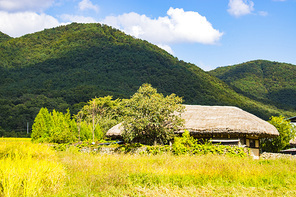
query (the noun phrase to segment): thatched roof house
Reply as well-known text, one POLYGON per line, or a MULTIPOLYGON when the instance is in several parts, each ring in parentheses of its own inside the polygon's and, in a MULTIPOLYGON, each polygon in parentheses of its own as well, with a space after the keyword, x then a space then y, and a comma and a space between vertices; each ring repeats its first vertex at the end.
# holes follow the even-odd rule
MULTIPOLYGON (((216 142, 224 144, 234 144, 249 147, 253 149, 254 155, 259 155, 259 138, 275 137, 279 135, 278 131, 274 126, 252 114, 245 111, 241 109, 236 107, 226 106, 211 106, 189 105, 185 105, 185 112, 182 113, 181 116, 185 121, 184 127, 174 133, 178 134, 182 134, 185 129, 189 131, 191 135, 197 138, 207 139, 211 139, 213 143, 216 142)), ((107 133, 108 137, 118 137, 122 134, 123 129, 120 124, 110 129, 107 133)))
POLYGON ((122 123, 120 123, 114 126, 110 129, 108 131, 106 134, 107 137, 116 138, 120 137, 122 132, 123 132, 123 130, 122 123))
MULTIPOLYGON (((180 116, 185 120, 185 124, 184 129, 187 129, 191 134, 191 135, 204 137, 209 136, 229 136, 227 135, 236 136, 255 136, 260 138, 278 136, 279 134, 277 130, 274 126, 252 114, 249 113, 239 108, 230 106, 211 106, 189 105, 185 105, 186 111, 180 116)), ((176 132, 183 132, 183 128, 182 130, 176 132)))

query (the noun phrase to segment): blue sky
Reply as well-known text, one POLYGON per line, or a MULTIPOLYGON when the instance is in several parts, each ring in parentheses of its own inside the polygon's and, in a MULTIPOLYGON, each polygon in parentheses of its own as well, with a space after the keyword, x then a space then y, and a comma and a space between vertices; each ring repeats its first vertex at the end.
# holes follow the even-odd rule
POLYGON ((0 0, 0 31, 14 37, 19 37, 26 34, 57 26, 77 22, 88 23, 98 22, 110 25, 136 37, 146 40, 166 50, 181 60, 195 64, 205 70, 210 70, 220 66, 232 65, 252 60, 261 59, 291 63, 296 65, 296 0, 157 0, 40 0, 0 0))

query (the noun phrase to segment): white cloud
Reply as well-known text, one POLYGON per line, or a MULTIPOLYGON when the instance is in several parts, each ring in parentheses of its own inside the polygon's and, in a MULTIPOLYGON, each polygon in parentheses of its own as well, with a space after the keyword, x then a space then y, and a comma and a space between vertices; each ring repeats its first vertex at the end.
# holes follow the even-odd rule
POLYGON ((85 23, 96 23, 97 21, 91 17, 87 17, 74 15, 63 14, 62 16, 61 14, 61 19, 66 22, 70 22, 85 23))
POLYGON ((169 45, 162 44, 158 44, 157 46, 162 49, 173 55, 174 55, 174 53, 172 49, 169 45))
POLYGON ((41 11, 46 8, 50 7, 54 1, 55 0, 0 0, 0 10, 3 11, 15 12, 18 11, 41 11))
POLYGON ((223 34, 217 30, 213 28, 211 23, 207 21, 206 17, 202 16, 197 12, 189 11, 186 12, 182 9, 175 8, 170 8, 167 12, 168 16, 160 17, 156 19, 152 19, 144 15, 140 15, 133 12, 117 16, 112 16, 106 17, 102 22, 122 30, 129 34, 139 38, 144 39, 156 44, 163 44, 159 46, 162 46, 165 44, 174 43, 185 43, 183 42, 192 43, 213 44, 217 43, 223 34))
POLYGON ((21 36, 25 34, 32 33, 43 30, 45 28, 49 28, 57 26, 61 25, 60 24, 57 19, 51 16, 44 14, 38 14, 33 12, 29 12, 11 13, 0 11, 0 31, 9 35, 13 37, 17 37, 21 36))
POLYGON ((93 10, 97 12, 99 11, 99 6, 95 5, 89 0, 82 0, 79 4, 79 9, 83 11, 88 10, 93 10))
POLYGON ((229 9, 227 11, 232 15, 236 17, 238 17, 244 15, 250 14, 254 9, 254 3, 250 0, 229 0, 229 5, 228 3, 229 9))
POLYGON ((259 11, 258 14, 262 16, 267 16, 268 14, 268 12, 264 11, 259 11))

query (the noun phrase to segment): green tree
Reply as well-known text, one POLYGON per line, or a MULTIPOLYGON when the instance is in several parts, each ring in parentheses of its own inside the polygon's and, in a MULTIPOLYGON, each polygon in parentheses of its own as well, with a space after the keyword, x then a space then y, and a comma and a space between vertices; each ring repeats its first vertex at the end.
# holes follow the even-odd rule
POLYGON ((81 141, 81 130, 83 118, 84 114, 83 115, 83 110, 81 110, 77 113, 78 114, 74 116, 76 119, 78 134, 79 141, 81 141))
POLYGON ((3 137, 5 133, 5 131, 0 125, 0 138, 2 136, 3 137))
POLYGON ((151 144, 159 143, 162 144, 166 144, 173 139, 174 135, 174 131, 178 129, 178 127, 183 126, 183 121, 179 115, 184 111, 184 106, 181 105, 183 99, 173 94, 165 97, 161 94, 154 88, 149 84, 143 84, 135 94, 130 98, 132 99, 125 100, 125 108, 128 112, 128 114, 125 118, 123 124, 124 128, 123 137, 126 142, 130 142, 137 141, 142 143, 151 144))
POLYGON ((71 119, 71 116, 69 110, 64 114, 61 112, 57 112, 56 110, 53 110, 52 114, 51 112, 52 118, 52 125, 50 129, 50 133, 49 142, 58 143, 66 143, 73 142, 77 140, 77 129, 75 120, 71 119))
MULTIPOLYGON (((120 119, 121 107, 120 103, 122 102, 118 99, 114 100, 112 100, 112 96, 106 96, 104 97, 94 98, 87 103, 79 113, 83 113, 84 120, 85 120, 93 125, 92 126, 93 142, 95 139, 95 131, 97 130, 97 131, 101 130, 102 133, 98 133, 99 136, 96 136, 96 137, 103 138, 108 129, 117 124, 119 119, 120 119), (99 129, 97 129, 96 128, 99 126, 99 129)), ((81 115, 76 115, 77 119, 77 120, 79 124, 79 119, 81 115)))
POLYGON ((92 139, 92 128, 91 124, 89 124, 85 121, 81 121, 80 124, 80 140, 83 141, 84 141, 92 139))
POLYGON ((69 111, 69 109, 67 113, 63 114, 62 112, 58 112, 54 110, 51 114, 47 108, 41 108, 34 121, 34 123, 32 126, 32 133, 31 135, 32 141, 42 142, 59 143, 67 143, 76 141, 77 131, 76 124, 74 119, 71 119, 71 116, 69 111))
POLYGON ((277 153, 286 148, 289 146, 289 141, 295 137, 296 131, 296 130, 293 124, 292 124, 282 116, 277 116, 279 117, 272 116, 268 122, 275 126, 277 129, 279 133, 279 136, 275 138, 266 138, 261 140, 261 146, 263 151, 268 152, 273 152, 277 153))
POLYGON ((52 126, 52 117, 47 108, 41 108, 34 121, 34 125, 33 123, 32 128, 31 140, 34 141, 43 142, 48 141, 48 139, 50 135, 50 129, 52 126))

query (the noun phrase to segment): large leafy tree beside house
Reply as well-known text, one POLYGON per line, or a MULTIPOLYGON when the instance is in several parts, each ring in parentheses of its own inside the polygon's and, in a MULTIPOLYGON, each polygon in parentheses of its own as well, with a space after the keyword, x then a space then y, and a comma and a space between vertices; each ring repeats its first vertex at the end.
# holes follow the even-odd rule
POLYGON ((99 131, 101 132, 97 132, 96 138, 103 138, 108 129, 117 124, 121 119, 122 113, 122 109, 121 100, 119 99, 114 100, 113 101, 112 96, 107 96, 103 97, 94 98, 87 102, 87 103, 78 113, 75 117, 76 117, 79 132, 82 122, 82 121, 86 121, 87 123, 91 124, 92 136, 93 142, 95 139, 95 131, 101 130, 99 131))
POLYGON ((180 113, 184 111, 184 106, 181 105, 183 99, 173 94, 167 96, 163 96, 163 94, 157 92, 157 89, 153 88, 150 84, 143 84, 133 96, 129 99, 124 101, 125 109, 127 110, 127 114, 124 120, 123 125, 124 129, 123 136, 125 142, 140 142, 146 144, 166 144, 173 139, 174 135, 174 131, 179 127, 183 126, 183 120, 180 116, 180 113))

